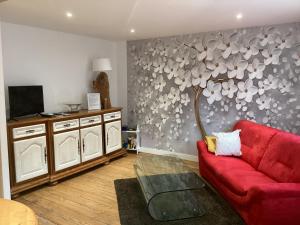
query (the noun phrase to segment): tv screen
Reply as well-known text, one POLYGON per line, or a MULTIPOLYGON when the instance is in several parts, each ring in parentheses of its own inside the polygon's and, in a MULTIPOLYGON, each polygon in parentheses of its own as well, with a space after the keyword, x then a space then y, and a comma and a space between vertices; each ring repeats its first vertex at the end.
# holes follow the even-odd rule
POLYGON ((11 120, 13 118, 30 115, 37 114, 43 112, 44 112, 43 88, 42 86, 9 86, 8 89, 9 94, 10 116, 11 120))

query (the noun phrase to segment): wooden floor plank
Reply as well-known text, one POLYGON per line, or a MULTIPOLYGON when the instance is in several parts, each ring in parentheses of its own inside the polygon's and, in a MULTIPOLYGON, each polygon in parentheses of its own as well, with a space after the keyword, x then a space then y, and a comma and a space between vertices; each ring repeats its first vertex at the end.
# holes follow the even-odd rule
MULTIPOLYGON (((116 195, 114 185, 114 180, 135 177, 133 166, 136 159, 136 154, 128 154, 128 156, 115 160, 106 165, 66 180, 53 187, 45 186, 29 193, 23 195, 16 199, 18 201, 32 208, 38 217, 39 225, 120 225, 116 195)), ((194 171, 198 172, 198 163, 194 162, 186 161, 186 164, 194 171)))

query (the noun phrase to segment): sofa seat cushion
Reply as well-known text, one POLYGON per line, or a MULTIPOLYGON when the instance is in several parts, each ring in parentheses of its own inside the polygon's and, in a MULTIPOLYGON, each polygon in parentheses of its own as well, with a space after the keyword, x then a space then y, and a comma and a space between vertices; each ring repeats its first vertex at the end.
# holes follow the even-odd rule
POLYGON ((232 192, 238 195, 242 196, 247 195, 247 193, 250 189, 251 187, 258 186, 262 184, 276 183, 278 183, 264 174, 258 171, 252 170, 237 170, 239 169, 232 171, 227 171, 229 170, 224 171, 222 175, 218 177, 221 182, 232 192))
POLYGON ((257 169, 262 158, 268 145, 272 138, 279 130, 252 122, 250 121, 245 120, 241 120, 235 124, 233 130, 240 129, 241 131, 240 135, 242 147, 242 159, 246 161, 250 164, 255 168, 257 169))
POLYGON ((258 170, 264 173, 275 180, 279 182, 288 183, 300 183, 300 136, 285 132, 281 132, 276 134, 270 143, 260 163, 258 170))
POLYGON ((215 178, 220 181, 232 192, 236 194, 241 196, 246 195, 248 190, 252 187, 256 185, 268 183, 272 183, 277 182, 262 173, 258 171, 254 168, 248 163, 237 157, 220 156, 216 156, 210 153, 205 152, 200 156, 204 158, 201 162, 203 167, 204 167, 217 177, 215 178))
POLYGON ((233 171, 237 170, 246 171, 255 171, 255 170, 251 165, 239 158, 231 156, 216 156, 212 154, 208 153, 209 154, 204 153, 201 157, 205 159, 201 160, 202 166, 206 167, 207 169, 215 174, 222 176, 225 170, 226 171, 233 171))

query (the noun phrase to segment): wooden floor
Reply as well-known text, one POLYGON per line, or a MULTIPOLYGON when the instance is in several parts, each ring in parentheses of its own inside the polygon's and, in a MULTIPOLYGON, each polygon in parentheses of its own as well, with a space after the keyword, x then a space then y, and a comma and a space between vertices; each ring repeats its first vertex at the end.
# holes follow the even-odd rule
MULTIPOLYGON (((23 203, 33 209, 38 217, 39 225, 120 225, 117 202, 114 184, 114 179, 120 179, 134 177, 133 164, 136 158, 135 154, 130 153, 126 156, 111 162, 110 164, 102 166, 80 175, 64 181, 53 187, 45 186, 29 193, 23 195, 16 199, 15 200, 23 203)), ((186 162, 194 171, 198 171, 198 164, 195 162, 186 162)))

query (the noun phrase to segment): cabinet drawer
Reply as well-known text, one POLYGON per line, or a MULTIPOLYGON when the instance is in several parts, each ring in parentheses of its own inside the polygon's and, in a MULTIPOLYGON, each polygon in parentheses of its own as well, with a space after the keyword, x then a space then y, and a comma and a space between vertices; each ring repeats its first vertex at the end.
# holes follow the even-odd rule
POLYGON ((98 116, 94 116, 90 117, 80 118, 80 126, 86 126, 96 124, 101 123, 101 117, 100 115, 98 116))
POLYGON ((13 138, 15 139, 19 138, 32 136, 35 135, 44 134, 46 130, 45 125, 46 124, 36 124, 38 125, 27 126, 23 127, 13 128, 13 138))
POLYGON ((77 119, 73 119, 75 120, 70 120, 58 122, 53 123, 53 128, 54 132, 62 131, 74 128, 78 128, 79 126, 79 120, 77 119))
POLYGON ((104 120, 105 122, 117 119, 120 119, 121 117, 121 112, 119 111, 117 112, 116 112, 104 114, 104 120))

